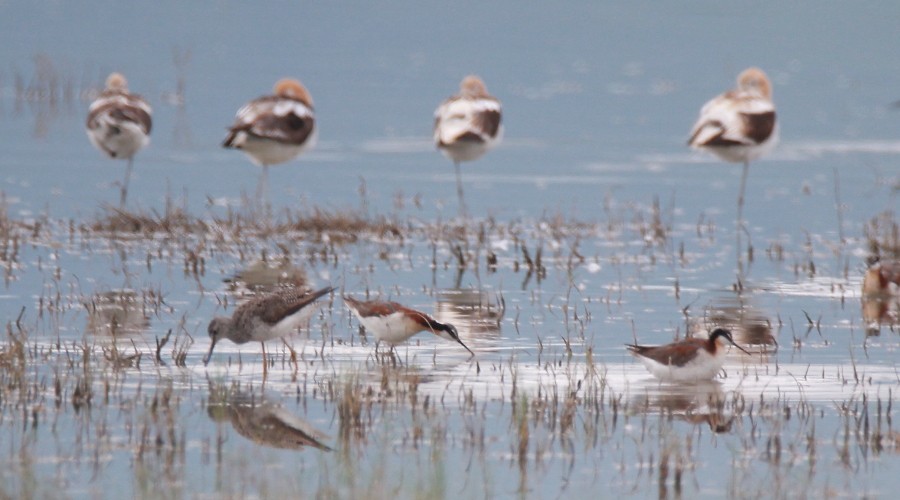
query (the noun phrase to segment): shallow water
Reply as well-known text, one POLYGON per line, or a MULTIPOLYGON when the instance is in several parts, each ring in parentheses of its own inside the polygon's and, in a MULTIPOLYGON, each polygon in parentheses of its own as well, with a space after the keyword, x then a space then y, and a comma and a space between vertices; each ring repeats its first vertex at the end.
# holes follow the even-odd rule
POLYGON ((1 247, 5 282, 0 302, 8 333, 0 348, 0 491, 9 496, 200 496, 353 495, 545 497, 603 491, 632 496, 887 496, 895 489, 900 435, 891 424, 898 383, 896 302, 872 316, 861 309, 860 286, 872 236, 889 241, 897 204, 896 86, 894 4, 817 8, 818 4, 768 5, 746 13, 718 3, 526 6, 507 2, 437 7, 415 5, 255 5, 225 2, 201 7, 172 2, 131 8, 97 1, 89 10, 83 3, 0 5, 0 131, 3 141, 1 247), (270 364, 264 379, 259 345, 221 343, 205 368, 208 320, 278 277, 339 287, 341 294, 389 297, 456 324, 475 359, 459 346, 423 335, 397 350, 398 363, 379 358, 337 294, 324 301, 310 326, 284 345, 269 343, 270 364), (398 233, 291 231, 263 235, 225 223, 230 212, 248 216, 242 196, 256 188, 258 171, 241 154, 218 147, 236 109, 286 74, 302 78, 315 98, 321 139, 313 152, 269 173, 275 224, 311 216, 315 208, 394 223, 398 233), (702 102, 729 87, 740 68, 762 66, 773 79, 783 142, 769 158, 751 165, 745 210, 753 251, 739 279, 734 223, 740 168, 685 149, 684 140, 702 102), (112 218, 123 166, 100 157, 84 137, 83 121, 90 96, 111 69, 122 71, 155 108, 152 144, 136 158, 128 210, 163 215, 177 206, 209 225, 148 234, 92 230, 92 223, 112 218), (469 72, 478 72, 504 104, 505 142, 463 171, 470 220, 458 220, 453 167, 430 146, 431 112, 469 72), (662 343, 729 324, 754 356, 731 354, 718 381, 690 387, 659 385, 622 347, 626 342, 662 343))

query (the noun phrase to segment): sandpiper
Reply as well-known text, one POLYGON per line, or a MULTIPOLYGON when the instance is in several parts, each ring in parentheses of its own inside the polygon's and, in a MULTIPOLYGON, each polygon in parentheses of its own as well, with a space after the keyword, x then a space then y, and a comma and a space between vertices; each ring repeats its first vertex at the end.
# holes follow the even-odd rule
POLYGON ((500 101, 488 93, 485 84, 478 76, 469 75, 461 81, 459 94, 447 99, 436 109, 433 136, 437 148, 454 163, 457 181, 457 190, 461 212, 465 213, 460 167, 461 162, 476 160, 501 140, 503 131, 501 123, 502 113, 500 101))
POLYGON ((742 216, 746 180, 750 162, 770 152, 778 142, 778 131, 775 107, 771 99, 772 95, 771 83, 765 73, 759 68, 752 67, 745 70, 738 76, 736 89, 724 93, 707 102, 701 109, 699 117, 692 130, 688 144, 695 148, 710 151, 724 161, 743 164, 743 169, 738 200, 738 225, 743 225, 742 216))
POLYGON ((726 341, 749 355, 750 353, 734 342, 730 331, 721 328, 717 328, 710 333, 708 340, 692 338, 660 346, 644 346, 632 344, 626 344, 627 349, 635 355, 655 377, 665 381, 684 382, 693 382, 712 379, 719 371, 723 365, 726 353, 726 341))
POLYGON ((106 79, 106 88, 97 99, 93 101, 89 108, 86 124, 87 135, 94 146, 111 158, 128 160, 125 177, 121 187, 120 205, 124 207, 135 154, 149 143, 149 137, 152 127, 151 108, 141 96, 129 93, 127 80, 122 74, 114 72, 106 79))
POLYGON ((404 306, 395 302, 377 301, 360 301, 348 296, 343 296, 345 303, 358 318, 363 327, 374 335, 378 342, 384 341, 393 347, 422 331, 428 331, 441 338, 457 342, 473 355, 475 354, 462 342, 456 329, 452 324, 439 322, 427 314, 404 306))
POLYGON ((237 344, 242 344, 252 341, 258 341, 262 346, 265 367, 265 341, 290 335, 300 326, 308 322, 315 309, 314 302, 321 297, 333 291, 333 287, 327 287, 317 291, 311 292, 304 289, 290 288, 269 294, 256 297, 237 307, 231 317, 216 317, 209 323, 208 332, 211 339, 211 346, 203 362, 208 364, 215 346, 219 340, 226 338, 237 344))
POLYGON ((264 197, 267 187, 268 166, 290 161, 314 145, 316 138, 315 118, 312 99, 307 89, 298 80, 287 78, 277 81, 274 87, 274 95, 263 96, 249 102, 238 110, 235 121, 223 143, 224 148, 233 148, 242 150, 254 163, 262 167, 258 195, 264 197))

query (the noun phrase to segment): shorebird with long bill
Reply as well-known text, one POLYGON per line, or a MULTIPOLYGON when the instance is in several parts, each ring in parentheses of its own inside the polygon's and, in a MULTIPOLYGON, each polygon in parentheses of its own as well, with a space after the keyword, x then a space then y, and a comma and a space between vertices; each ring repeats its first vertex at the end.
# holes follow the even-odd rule
POLYGON ((722 328, 717 328, 710 333, 708 340, 692 338, 660 346, 645 346, 634 344, 629 344, 625 347, 640 360, 651 374, 663 381, 682 382, 694 382, 712 379, 722 369, 727 351, 727 345, 730 344, 749 355, 750 353, 734 342, 730 331, 722 328))
POLYGON ((127 80, 122 74, 115 72, 108 76, 105 89, 89 107, 86 123, 86 132, 91 143, 99 150, 112 159, 127 159, 126 173, 120 190, 120 206, 124 207, 127 198, 128 186, 133 167, 133 156, 148 144, 152 125, 152 109, 140 95, 129 93, 127 80))
POLYGON ((381 301, 361 301, 345 295, 343 299, 348 308, 356 315, 361 325, 377 339, 377 343, 384 342, 393 347, 407 340, 414 335, 422 331, 429 332, 439 337, 459 343, 474 356, 474 354, 462 341, 457 330, 452 324, 439 322, 426 313, 409 308, 395 302, 381 301))
POLYGON ((211 339, 210 349, 203 360, 204 364, 208 364, 217 343, 223 339, 228 339, 237 344, 242 344, 253 341, 261 342, 265 374, 267 364, 265 352, 265 342, 272 339, 283 338, 292 334, 301 326, 307 323, 316 309, 315 303, 318 299, 334 290, 331 286, 312 292, 305 289, 291 288, 256 297, 236 308, 231 317, 216 317, 208 324, 208 333, 211 339))
POLYGON ((454 163, 457 183, 457 191, 461 213, 465 215, 460 163, 477 160, 501 140, 503 131, 501 120, 502 112, 500 101, 489 94, 483 81, 478 76, 470 75, 461 80, 459 94, 446 99, 436 110, 434 116, 433 138, 437 148, 454 163))

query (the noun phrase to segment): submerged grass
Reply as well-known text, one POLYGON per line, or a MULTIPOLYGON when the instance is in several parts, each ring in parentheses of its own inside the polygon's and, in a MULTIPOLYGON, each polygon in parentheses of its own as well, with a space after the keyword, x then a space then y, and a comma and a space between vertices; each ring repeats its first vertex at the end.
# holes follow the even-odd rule
POLYGON ((896 219, 893 211, 885 211, 875 216, 866 223, 863 228, 863 234, 866 239, 869 253, 870 260, 892 260, 900 259, 900 225, 896 219))

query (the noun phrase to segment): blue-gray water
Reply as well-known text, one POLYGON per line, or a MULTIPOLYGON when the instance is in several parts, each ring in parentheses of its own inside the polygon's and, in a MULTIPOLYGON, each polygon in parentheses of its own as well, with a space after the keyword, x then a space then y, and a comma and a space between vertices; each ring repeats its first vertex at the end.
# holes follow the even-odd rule
MULTIPOLYGON (((489 243, 501 259, 497 274, 465 272, 459 286, 504 295, 507 309, 498 334, 486 340, 471 338, 481 360, 481 374, 449 347, 426 339, 418 349, 427 394, 446 394, 449 381, 472 388, 488 420, 471 423, 466 405, 431 418, 456 437, 473 425, 482 426, 492 444, 482 467, 472 467, 467 444, 409 451, 402 428, 415 418, 399 410, 379 413, 378 435, 351 454, 277 451, 257 446, 206 416, 207 372, 219 382, 259 383, 259 372, 246 367, 239 372, 225 361, 240 351, 247 366, 258 359, 258 346, 224 346, 207 371, 200 362, 208 319, 222 313, 223 279, 246 267, 262 247, 274 252, 279 239, 256 244, 244 261, 229 253, 207 254, 206 273, 197 278, 183 273, 183 246, 159 241, 112 243, 100 237, 71 240, 62 223, 52 244, 26 244, 0 297, 0 312, 13 321, 23 306, 37 345, 90 338, 85 301, 108 290, 160 290, 168 306, 153 316, 138 345, 152 355, 155 338, 181 326, 195 338, 185 369, 134 369, 123 372, 115 393, 123 400, 170 383, 183 400, 175 426, 187 436, 185 497, 226 490, 209 453, 224 438, 227 461, 250 477, 234 495, 330 486, 349 462, 370 475, 353 484, 377 483, 376 462, 393 472, 409 467, 411 478, 398 487, 411 496, 417 483, 446 485, 444 494, 549 496, 603 491, 656 497, 656 478, 641 478, 648 446, 629 446, 636 424, 618 422, 601 446, 553 451, 519 488, 523 473, 515 463, 507 388, 496 373, 515 365, 526 390, 568 387, 540 366, 538 340, 559 358, 578 321, 560 304, 577 303, 577 319, 589 317, 575 356, 590 348, 616 394, 653 394, 655 385, 620 347, 625 342, 663 343, 685 330, 685 313, 702 323, 705 309, 735 304, 734 220, 740 168, 687 149, 684 141, 702 103, 732 86, 739 70, 755 64, 773 79, 782 140, 775 153, 750 167, 745 211, 757 256, 745 275, 745 298, 775 329, 781 349, 742 378, 737 363, 723 385, 727 394, 812 401, 822 415, 818 430, 823 450, 815 467, 792 456, 815 492, 884 496, 897 488, 897 451, 845 461, 837 438, 847 413, 836 402, 895 398, 897 334, 888 328, 866 340, 858 290, 868 249, 861 227, 879 213, 897 211, 899 127, 898 3, 665 3, 651 2, 524 5, 519 2, 398 3, 112 2, 0 2, 0 186, 11 218, 27 221, 40 215, 86 223, 116 201, 124 166, 94 151, 82 130, 90 93, 115 69, 155 108, 152 143, 136 157, 128 203, 136 210, 161 210, 169 196, 199 217, 219 215, 256 187, 258 171, 241 153, 220 148, 225 129, 243 102, 266 93, 283 75, 301 78, 314 98, 320 139, 315 150, 270 172, 272 204, 277 208, 358 208, 363 181, 370 211, 430 221, 457 216, 453 167, 431 145, 432 112, 467 73, 478 73, 504 106, 505 142, 478 161, 462 166, 467 202, 472 216, 521 225, 527 246, 553 256, 546 280, 527 282, 511 263, 520 256, 511 238, 496 237, 489 243), (539 217, 558 214, 624 232, 576 242, 585 261, 565 271, 574 239, 555 239, 549 229, 531 231, 539 217), (54 104, 45 95, 17 99, 17 77, 27 86, 53 74, 74 91, 54 104), (650 214, 656 197, 671 231, 664 245, 641 238, 635 218, 650 214), (58 317, 38 317, 37 309, 59 283, 65 307, 58 317), (429 372, 435 345, 450 365, 429 372), (853 383, 854 362, 872 378, 869 384, 853 383), (183 108, 173 103, 179 76, 185 83, 183 108), (427 466, 435 454, 446 454, 440 474, 427 466), (145 254, 165 250, 147 267, 145 254), (807 314, 821 327, 807 330, 807 314)), ((21 437, 21 414, 3 415, 0 462, 11 496, 26 491, 32 474, 39 484, 72 485, 72 496, 107 495, 106 484, 146 493, 142 469, 166 463, 135 459, 122 409, 96 400, 89 415, 64 411, 53 434, 21 437), (90 429, 112 421, 109 439, 90 429)), ((371 289, 433 312, 439 291, 457 287, 454 260, 445 247, 433 274, 429 241, 412 242, 412 248, 372 240, 344 248, 338 264, 302 262, 312 243, 290 248, 318 284, 331 283, 354 295, 371 289)), ((747 444, 748 422, 728 434, 695 436, 695 475, 685 494, 767 494, 758 485, 801 475, 747 444)), ((270 379, 269 395, 331 436, 338 435, 336 405, 297 404, 298 384, 282 369, 270 379)), ((324 366, 300 376, 304 388, 363 369, 372 346, 329 345, 324 366)), ((356 339, 356 325, 337 298, 323 320, 337 338, 356 339)), ((56 369, 50 361, 33 371, 38 380, 56 369)), ((322 328, 314 327, 307 349, 322 343, 322 328)))

